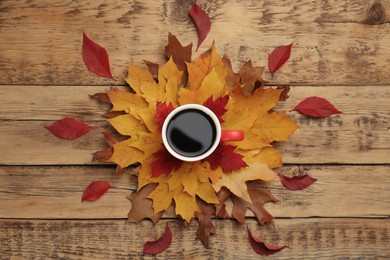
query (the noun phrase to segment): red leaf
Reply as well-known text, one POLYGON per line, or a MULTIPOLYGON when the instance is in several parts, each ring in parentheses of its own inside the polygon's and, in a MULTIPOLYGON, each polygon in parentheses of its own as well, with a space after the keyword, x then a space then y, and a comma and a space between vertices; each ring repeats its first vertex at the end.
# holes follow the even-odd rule
POLYGON ((159 124, 159 128, 161 131, 164 122, 166 118, 174 109, 174 108, 171 102, 170 102, 168 106, 166 103, 158 102, 157 102, 156 106, 156 110, 155 119, 158 123, 159 124))
POLYGON ((90 130, 94 128, 90 126, 77 119, 68 117, 66 117, 62 119, 53 123, 52 125, 48 126, 43 126, 47 129, 53 134, 58 137, 70 140, 73 140, 81 136, 90 131, 90 130))
POLYGON ((102 195, 106 193, 108 189, 112 188, 112 187, 108 182, 104 181, 93 181, 86 187, 83 193, 81 202, 82 201, 95 201, 99 199, 102 195))
POLYGON ((259 238, 254 236, 249 228, 249 227, 247 229, 249 242, 252 248, 257 254, 262 255, 269 256, 267 255, 272 255, 284 249, 289 247, 284 245, 282 246, 276 245, 272 245, 268 243, 267 243, 259 238))
POLYGON ((293 110, 297 111, 305 115, 311 116, 314 117, 327 117, 333 114, 338 114, 343 112, 340 111, 332 104, 327 100, 323 98, 314 96, 313 97, 309 97, 300 102, 293 110))
POLYGON ((144 254, 153 255, 155 255, 163 252, 171 245, 172 241, 172 233, 169 227, 168 223, 167 222, 165 231, 163 235, 158 239, 154 241, 147 241, 144 245, 144 254))
POLYGON ((107 78, 114 79, 111 73, 108 54, 104 48, 87 37, 87 35, 83 32, 82 54, 84 62, 90 71, 96 74, 107 78))
POLYGON ((305 189, 307 187, 313 184, 318 179, 312 178, 312 177, 308 175, 302 176, 295 176, 291 178, 289 178, 279 173, 278 174, 284 187, 288 189, 289 190, 293 191, 305 189))
POLYGON ((290 58, 291 50, 293 43, 292 43, 288 45, 275 48, 268 57, 268 63, 269 71, 270 71, 272 75, 290 58))
POLYGON ((157 177, 163 174, 168 175, 170 174, 172 170, 180 168, 182 164, 182 161, 178 159, 173 156, 164 148, 153 154, 157 159, 151 163, 152 173, 151 172, 152 177, 157 177))
POLYGON ((226 145, 220 144, 212 154, 205 159, 209 163, 212 170, 214 170, 221 166, 224 172, 230 172, 234 170, 237 170, 243 167, 246 167, 247 165, 243 159, 243 156, 239 154, 234 152, 236 146, 230 145, 226 145))
POLYGON ((210 32, 211 26, 211 22, 209 17, 205 11, 195 3, 194 4, 188 11, 189 14, 193 20, 197 28, 198 34, 198 41, 197 50, 205 39, 209 32, 210 32))
POLYGON ((211 95, 206 101, 205 101, 203 105, 211 110, 218 118, 220 123, 223 123, 224 121, 221 117, 227 110, 225 107, 229 99, 229 95, 225 95, 224 97, 219 97, 214 101, 211 95))

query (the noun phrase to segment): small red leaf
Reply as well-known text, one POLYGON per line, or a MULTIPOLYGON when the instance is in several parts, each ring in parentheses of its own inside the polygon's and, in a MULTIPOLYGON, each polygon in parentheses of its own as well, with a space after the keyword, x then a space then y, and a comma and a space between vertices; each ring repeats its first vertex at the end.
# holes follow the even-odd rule
POLYGON ((211 110, 218 118, 221 124, 222 123, 225 121, 220 117, 228 110, 225 107, 229 99, 229 95, 225 95, 224 97, 219 97, 214 101, 211 95, 204 103, 203 105, 211 110))
POLYGON ((212 170, 214 170, 221 166, 224 172, 230 172, 247 166, 246 162, 243 160, 243 156, 239 154, 234 152, 236 146, 230 145, 226 145, 220 144, 212 154, 205 159, 209 163, 212 170))
POLYGON ((114 79, 111 73, 109 59, 107 52, 103 47, 89 39, 85 33, 83 32, 82 54, 84 62, 90 71, 100 76, 112 79, 114 79))
POLYGON ((90 131, 90 130, 94 128, 90 126, 77 119, 68 117, 66 117, 62 119, 53 123, 52 125, 48 126, 43 126, 47 129, 53 134, 58 137, 70 140, 73 140, 81 136, 90 131))
POLYGON ((268 57, 268 63, 269 71, 270 71, 272 75, 290 58, 291 50, 293 43, 292 43, 288 45, 275 48, 268 57))
POLYGON ((323 98, 314 96, 313 97, 309 97, 300 102, 293 110, 297 111, 305 115, 311 116, 314 117, 321 117, 321 118, 330 116, 330 115, 342 113, 341 111, 340 111, 332 104, 327 100, 323 98))
POLYGON ((313 178, 312 177, 308 175, 300 176, 295 176, 291 178, 289 178, 279 173, 278 174, 284 187, 292 191, 300 190, 304 189, 314 183, 317 179, 313 178))
POLYGON ((211 22, 209 17, 205 11, 195 3, 194 4, 191 8, 190 8, 188 12, 190 16, 193 20, 197 28, 198 34, 198 41, 197 50, 205 39, 210 31, 211 27, 211 22))
POLYGON ((172 241, 172 233, 169 227, 168 223, 167 222, 166 227, 164 234, 161 237, 154 241, 147 241, 144 245, 144 249, 143 253, 146 254, 151 255, 155 255, 164 252, 171 245, 172 241))
POLYGON ((157 102, 156 106, 156 110, 155 119, 157 122, 159 126, 160 131, 166 118, 174 109, 174 108, 171 102, 167 105, 166 103, 158 102, 157 102))
POLYGON ((173 156, 164 148, 160 150, 153 154, 157 159, 151 163, 152 173, 151 172, 152 177, 157 177, 163 174, 168 175, 170 174, 172 170, 177 169, 182 165, 182 161, 173 156))
POLYGON ((269 256, 267 255, 272 255, 284 249, 289 247, 284 245, 282 246, 269 244, 259 238, 254 236, 249 228, 249 226, 247 229, 249 242, 252 248, 257 254, 262 255, 269 256))
POLYGON ((108 182, 104 181, 100 180, 102 181, 94 181, 89 184, 85 189, 83 193, 81 201, 96 201, 112 187, 108 182))

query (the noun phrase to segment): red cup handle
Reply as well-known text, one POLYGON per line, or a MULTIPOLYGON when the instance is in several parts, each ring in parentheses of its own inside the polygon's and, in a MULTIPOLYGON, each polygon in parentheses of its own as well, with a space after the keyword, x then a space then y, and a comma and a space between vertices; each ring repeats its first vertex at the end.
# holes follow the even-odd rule
POLYGON ((221 137, 220 142, 235 141, 240 141, 244 139, 244 132, 240 130, 222 130, 221 135, 221 137))

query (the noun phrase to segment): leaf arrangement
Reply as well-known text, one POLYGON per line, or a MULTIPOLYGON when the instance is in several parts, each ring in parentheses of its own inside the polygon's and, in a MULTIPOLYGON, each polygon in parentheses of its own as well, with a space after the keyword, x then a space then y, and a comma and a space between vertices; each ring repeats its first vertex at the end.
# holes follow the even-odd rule
MULTIPOLYGON (((307 175, 289 178, 273 171, 282 166, 282 158, 278 151, 272 146, 274 142, 285 141, 300 127, 283 112, 277 112, 272 110, 278 102, 286 100, 290 89, 288 85, 275 88, 265 86, 265 82, 262 77, 263 67, 254 67, 250 61, 246 62, 237 73, 233 71, 229 58, 223 57, 217 52, 215 43, 204 53, 192 61, 192 43, 184 47, 174 35, 169 34, 165 52, 169 61, 161 65, 145 60, 146 66, 129 65, 127 79, 130 89, 124 90, 112 87, 105 93, 97 93, 91 96, 99 101, 111 104, 111 109, 105 115, 109 124, 124 138, 118 139, 113 133, 103 132, 104 137, 108 145, 106 149, 94 153, 93 160, 117 164, 116 173, 121 174, 129 167, 138 167, 137 178, 137 191, 132 193, 128 198, 133 203, 128 215, 129 221, 138 222, 148 218, 156 224, 164 213, 170 208, 187 223, 196 219, 199 224, 196 235, 208 249, 210 244, 209 237, 216 232, 211 218, 231 218, 244 225, 247 210, 251 210, 259 224, 273 223, 273 216, 263 208, 266 203, 278 201, 269 190, 263 189, 265 183, 279 178, 284 187, 292 191, 304 189, 317 180, 307 175), (217 148, 209 157, 197 162, 183 162, 172 156, 165 148, 162 141, 161 130, 165 119, 174 108, 186 104, 200 104, 210 109, 218 118, 223 129, 232 129, 243 130, 245 137, 243 141, 233 142, 221 142, 217 148), (229 200, 233 203, 232 211, 228 212, 226 205, 229 200)), ((115 80, 111 73, 108 54, 104 48, 90 39, 83 33, 83 59, 88 68, 97 75, 115 80)), ((74 140, 94 128, 74 118, 65 118, 45 127, 57 137, 74 140)), ((318 97, 307 97, 292 110, 314 117, 326 117, 340 112, 328 100, 318 97)), ((211 22, 205 11, 195 4, 188 11, 198 30, 198 49, 210 31, 211 22)), ((289 59, 293 43, 273 49, 268 58, 268 68, 272 75, 289 59)), ((172 234, 167 223, 165 233, 158 240, 145 242, 143 254, 159 254, 168 248, 172 241, 172 234)), ((269 244, 254 236, 248 227, 248 242, 256 253, 262 255, 271 255, 287 247, 269 244)), ((98 199, 112 187, 108 182, 100 180, 91 182, 84 191, 81 201, 94 201, 98 199)))

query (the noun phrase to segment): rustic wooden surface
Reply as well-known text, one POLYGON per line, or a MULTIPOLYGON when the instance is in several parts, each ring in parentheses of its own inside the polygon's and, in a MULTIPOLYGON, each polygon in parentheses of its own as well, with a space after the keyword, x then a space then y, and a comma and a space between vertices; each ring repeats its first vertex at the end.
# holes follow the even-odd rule
POLYGON ((316 95, 329 99, 344 113, 324 119, 311 119, 294 112, 287 113, 302 126, 288 143, 277 144, 286 165, 280 171, 292 174, 305 172, 319 180, 304 191, 289 192, 276 182, 267 186, 281 202, 265 206, 276 217, 274 226, 258 226, 249 213, 245 226, 232 221, 215 220, 217 234, 211 238, 211 249, 205 249, 199 240, 195 240, 196 222, 185 227, 170 211, 156 227, 149 222, 130 224, 125 221, 131 203, 126 198, 135 188, 130 176, 113 176, 114 167, 91 163, 91 153, 104 147, 100 132, 107 128, 102 116, 106 107, 89 98, 88 94, 104 91, 111 84, 123 86, 128 63, 142 64, 143 59, 161 63, 165 60, 163 49, 167 41, 167 33, 172 32, 185 44, 197 41, 196 29, 186 13, 193 1, 125 1, 1 0, 0 6, 0 259, 258 259, 246 239, 246 226, 269 242, 290 247, 268 259, 390 259, 390 253, 390 81, 390 0, 315 1, 311 0, 285 1, 241 1, 235 0, 197 1, 212 18, 212 31, 197 54, 203 52, 215 39, 219 53, 228 54, 236 69, 249 58, 258 66, 266 65, 267 55, 274 47, 295 41, 291 59, 273 78, 266 71, 264 77, 272 83, 291 83, 291 98, 277 106, 277 110, 288 111, 305 97, 316 95), (81 58, 82 30, 108 50, 115 82, 96 76, 87 70, 81 58), (88 122, 97 128, 75 141, 64 141, 53 136, 42 127, 65 116, 72 116, 88 122), (157 238, 169 221, 174 234, 174 241, 167 251, 156 257, 142 256, 142 246, 145 241, 157 238), (107 179, 115 187, 96 203, 80 203, 83 188, 93 179, 107 179))

